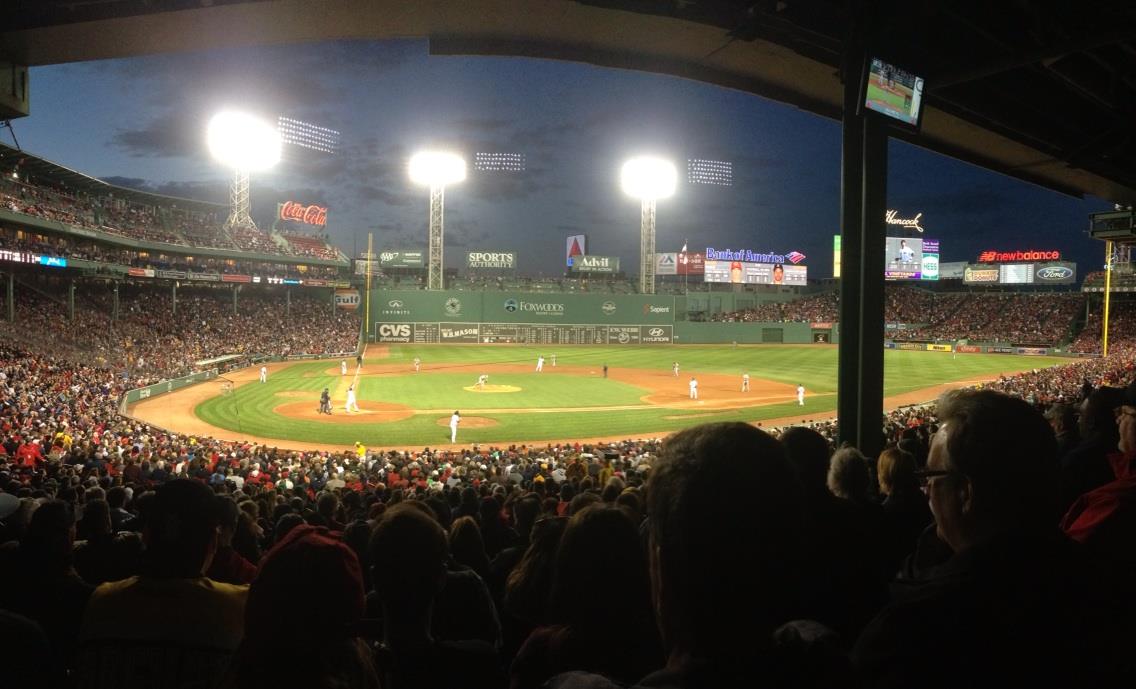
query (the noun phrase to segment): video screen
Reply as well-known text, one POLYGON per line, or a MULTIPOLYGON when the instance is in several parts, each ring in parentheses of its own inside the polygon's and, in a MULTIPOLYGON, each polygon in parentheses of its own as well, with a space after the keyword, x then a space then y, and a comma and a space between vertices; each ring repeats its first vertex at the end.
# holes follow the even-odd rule
POLYGON ((865 88, 864 104, 866 108, 887 116, 905 125, 918 126, 920 118, 924 85, 924 79, 877 58, 871 58, 865 88))
POLYGON ((713 283, 755 284, 800 286, 807 285, 807 266, 728 261, 706 260, 704 266, 704 282, 713 283))
POLYGON ((922 278, 923 254, 923 243, 921 239, 911 238, 887 237, 885 245, 885 279, 891 280, 912 279, 917 280, 922 278))

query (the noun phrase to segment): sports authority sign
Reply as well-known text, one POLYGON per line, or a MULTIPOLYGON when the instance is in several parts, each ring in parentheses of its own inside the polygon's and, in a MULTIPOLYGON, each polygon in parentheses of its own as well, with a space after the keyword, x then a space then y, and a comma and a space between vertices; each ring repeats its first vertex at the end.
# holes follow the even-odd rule
POLYGON ((326 226, 328 208, 313 204, 307 205, 293 201, 288 201, 278 205, 278 216, 280 220, 293 221, 315 226, 326 226))
POLYGON ((619 257, 581 255, 575 259, 572 266, 572 270, 578 272, 607 273, 615 273, 619 272, 620 261, 619 257))
POLYGON ((515 252, 496 252, 472 251, 467 253, 467 269, 516 269, 516 257, 515 252))

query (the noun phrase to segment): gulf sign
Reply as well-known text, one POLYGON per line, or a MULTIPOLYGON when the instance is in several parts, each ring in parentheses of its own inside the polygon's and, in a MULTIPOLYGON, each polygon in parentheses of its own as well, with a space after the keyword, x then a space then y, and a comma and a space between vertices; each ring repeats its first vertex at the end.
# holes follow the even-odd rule
POLYGON ((293 201, 288 201, 279 205, 279 220, 293 221, 316 226, 326 226, 328 208, 314 204, 307 205, 293 201))
POLYGON ((361 301, 359 291, 355 289, 336 289, 334 298, 336 307, 343 310, 354 311, 358 309, 361 301))

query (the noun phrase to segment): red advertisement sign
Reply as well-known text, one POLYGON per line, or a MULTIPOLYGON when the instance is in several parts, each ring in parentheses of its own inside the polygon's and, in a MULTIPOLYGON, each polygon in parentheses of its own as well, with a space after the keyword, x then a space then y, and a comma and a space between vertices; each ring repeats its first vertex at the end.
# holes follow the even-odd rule
POLYGON ((1051 260, 1056 260, 1060 259, 1060 251, 1031 250, 1002 252, 991 250, 987 250, 980 253, 977 263, 1021 262, 1028 261, 1051 260))
POLYGON ((704 275, 705 263, 704 253, 679 253, 677 262, 676 271, 676 275, 704 275))
POLYGON ((327 208, 313 204, 305 205, 291 200, 279 205, 279 219, 298 222, 316 226, 326 226, 327 208))
POLYGON ((974 345, 959 345, 956 347, 956 351, 962 353, 978 353, 982 352, 981 347, 974 345))

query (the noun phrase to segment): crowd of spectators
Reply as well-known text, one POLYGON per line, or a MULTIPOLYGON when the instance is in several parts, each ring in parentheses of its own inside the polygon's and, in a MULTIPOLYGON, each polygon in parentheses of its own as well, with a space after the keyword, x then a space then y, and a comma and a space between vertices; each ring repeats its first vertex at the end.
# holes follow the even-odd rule
MULTIPOLYGON (((1123 342, 1136 340, 1136 302, 1125 295, 1125 298, 1114 298, 1110 305, 1109 334, 1110 342, 1123 342)), ((1071 352, 1100 354, 1102 346, 1103 304, 1097 303, 1090 313, 1082 330, 1069 346, 1071 352)))
POLYGON ((1136 388, 1107 387, 1132 378, 1132 351, 998 380, 988 390, 949 394, 942 403, 894 411, 884 420, 890 448, 876 459, 831 444, 832 424, 760 430, 741 424, 711 424, 658 440, 400 451, 297 452, 160 431, 118 415, 116 400, 127 384, 112 370, 0 345, 0 632, 21 642, 4 667, 13 686, 462 687, 768 686, 1003 686, 1015 679, 1065 686, 1124 686, 1131 681, 1132 606, 1118 583, 1133 572, 1115 545, 1133 536, 1121 510, 1099 509, 1098 492, 1125 489, 1128 463, 1094 483, 1057 453, 1067 429, 1044 404, 1080 404, 1082 438, 1065 442, 1065 459, 1136 458, 1136 426, 1123 418, 1136 404, 1136 388), (1049 504, 1049 479, 1081 491, 1049 504), (928 675, 927 657, 943 647, 951 661, 928 675))
POLYGON ((223 228, 223 218, 213 213, 194 212, 183 208, 144 205, 109 195, 95 196, 39 184, 2 177, 0 181, 0 206, 10 211, 43 218, 79 227, 137 239, 162 242, 181 246, 225 249, 291 256, 302 256, 341 261, 344 257, 323 239, 309 235, 285 237, 253 228, 223 228))
POLYGON ((326 290, 319 290, 320 298, 296 289, 288 307, 280 288, 241 291, 234 306, 230 289, 180 287, 178 293, 175 317, 172 292, 167 288, 144 284, 125 283, 119 289, 119 319, 112 319, 114 294, 109 287, 93 285, 76 292, 75 320, 68 320, 65 298, 43 290, 21 289, 16 300, 17 328, 13 328, 8 338, 68 360, 88 362, 127 374, 135 384, 177 377, 201 370, 196 362, 231 354, 268 357, 273 356, 328 355, 355 352, 360 332, 360 315, 334 308, 326 290))
MULTIPOLYGON (((934 293, 911 286, 888 284, 885 289, 885 320, 888 338, 907 341, 992 341, 1046 345, 1056 344, 1069 336, 1075 320, 1084 307, 1084 296, 1076 293, 934 293)), ((831 323, 839 320, 839 292, 829 291, 783 302, 765 302, 749 308, 710 315, 710 320, 722 322, 776 322, 831 323)))

